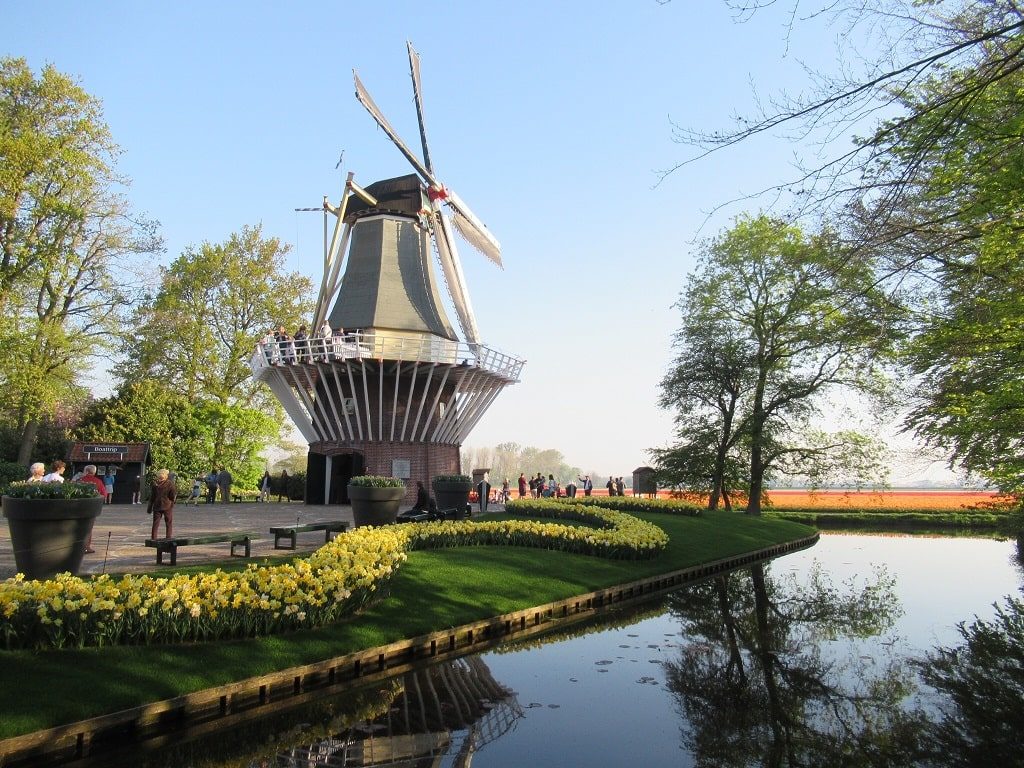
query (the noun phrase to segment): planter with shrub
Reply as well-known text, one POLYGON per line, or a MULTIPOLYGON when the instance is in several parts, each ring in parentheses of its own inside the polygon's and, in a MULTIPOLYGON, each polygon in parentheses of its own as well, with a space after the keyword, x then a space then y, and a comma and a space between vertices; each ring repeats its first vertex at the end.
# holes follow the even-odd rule
POLYGON ((93 485, 85 483, 40 483, 16 482, 7 486, 2 497, 2 511, 8 522, 17 569, 29 579, 45 579, 62 572, 78 573, 95 519, 102 511, 104 499, 93 485))
POLYGON ((367 475, 351 477, 347 488, 349 499, 353 510, 354 524, 357 527, 368 525, 379 526, 395 523, 400 505, 406 493, 405 483, 401 478, 367 475))
POLYGON ((456 517, 468 516, 470 494, 473 487, 472 479, 465 475, 438 475, 433 478, 431 483, 439 511, 457 510, 456 517))

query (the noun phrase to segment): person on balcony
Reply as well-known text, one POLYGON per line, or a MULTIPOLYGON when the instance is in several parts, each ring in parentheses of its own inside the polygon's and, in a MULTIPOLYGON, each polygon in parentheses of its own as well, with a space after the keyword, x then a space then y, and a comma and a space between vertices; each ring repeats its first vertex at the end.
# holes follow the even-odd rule
POLYGON ((308 362, 308 335, 305 325, 300 325, 299 329, 295 333, 293 341, 298 362, 303 363, 308 362))
POLYGON ((278 364, 280 360, 280 356, 278 350, 277 340, 273 329, 269 329, 260 342, 260 347, 264 356, 266 363, 272 365, 278 364))
POLYGON ((319 347, 320 359, 324 362, 330 362, 332 330, 329 322, 325 320, 319 330, 319 347))
POLYGON ((343 327, 334 328, 332 335, 332 351, 335 359, 340 360, 344 358, 343 350, 345 331, 343 327))

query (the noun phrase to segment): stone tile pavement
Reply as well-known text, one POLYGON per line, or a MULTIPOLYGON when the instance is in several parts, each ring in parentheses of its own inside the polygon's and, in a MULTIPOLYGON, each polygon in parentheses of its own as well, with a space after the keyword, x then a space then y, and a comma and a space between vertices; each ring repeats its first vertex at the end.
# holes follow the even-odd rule
MULTIPOLYGON (((215 532, 244 531, 258 532, 264 537, 252 542, 252 557, 287 554, 288 550, 274 550, 274 538, 269 532, 269 527, 332 520, 353 521, 351 507, 346 505, 308 506, 299 502, 272 502, 266 503, 224 503, 189 505, 177 504, 174 514, 174 536, 184 536, 215 532)), ((157 567, 155 549, 144 546, 144 540, 150 537, 152 521, 144 505, 107 504, 94 524, 92 547, 97 551, 84 557, 80 575, 152 570, 157 567)), ((198 564, 229 558, 230 546, 226 541, 218 544, 189 546, 178 549, 178 565, 198 564)), ((0 578, 12 577, 16 571, 7 520, 0 520, 0 578)), ((323 531, 299 533, 296 553, 313 551, 325 541, 323 531)))

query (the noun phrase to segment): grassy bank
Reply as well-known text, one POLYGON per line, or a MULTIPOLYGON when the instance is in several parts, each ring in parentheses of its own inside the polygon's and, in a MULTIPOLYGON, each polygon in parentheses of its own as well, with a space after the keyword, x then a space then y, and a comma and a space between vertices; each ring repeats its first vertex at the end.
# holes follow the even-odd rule
POLYGON ((375 646, 488 617, 804 537, 813 531, 790 521, 751 518, 731 513, 710 513, 698 518, 654 513, 642 515, 664 529, 671 538, 667 550, 649 561, 622 561, 536 549, 487 546, 413 552, 391 583, 386 597, 356 617, 330 627, 253 640, 173 646, 122 647, 38 652, 16 651, 0 653, 0 739, 21 734, 375 646))
POLYGON ((1011 530, 1013 510, 1007 507, 971 508, 922 508, 916 509, 876 507, 869 508, 827 507, 808 507, 804 508, 770 508, 763 511, 766 517, 787 520, 826 529, 848 529, 881 531, 956 530, 1006 532, 1011 530))

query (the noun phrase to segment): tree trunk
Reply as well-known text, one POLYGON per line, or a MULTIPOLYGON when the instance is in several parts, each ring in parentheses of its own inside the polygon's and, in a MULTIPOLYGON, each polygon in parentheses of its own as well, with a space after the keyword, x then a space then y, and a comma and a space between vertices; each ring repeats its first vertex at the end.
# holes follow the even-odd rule
MULTIPOLYGON (((763 456, 764 422, 765 422, 764 403, 765 378, 763 374, 759 378, 756 386, 751 411, 751 447, 750 480, 747 508, 747 514, 757 516, 761 515, 761 501, 764 469, 763 456)), ((760 369, 765 370, 763 364, 760 369)))
POLYGON ((749 495, 746 514, 758 516, 761 514, 761 499, 763 487, 763 475, 764 469, 762 456, 761 441, 762 430, 759 426, 752 429, 752 439, 749 495))
POLYGON ((709 501, 709 510, 717 510, 719 497, 725 494, 725 484, 724 477, 726 460, 730 443, 732 439, 732 429, 731 425, 734 417, 736 397, 733 396, 728 407, 723 409, 723 421, 721 435, 716 455, 712 479, 712 492, 709 501))
POLYGON ((742 685, 747 686, 747 676, 739 643, 736 622, 731 612, 727 589, 727 581, 725 577, 721 577, 715 580, 715 585, 720 610, 725 631, 725 639, 729 652, 729 669, 735 670, 742 685))
POLYGON ((35 447, 36 440, 39 426, 39 420, 35 418, 31 418, 26 423, 22 431, 22 435, 17 457, 17 463, 27 467, 31 463, 32 453, 35 447))
POLYGON ((763 764, 768 766, 795 765, 790 743, 790 732, 792 724, 782 701, 782 694, 776 677, 775 652, 772 646, 772 635, 770 623, 770 602, 767 592, 763 565, 759 564, 751 567, 751 572, 754 589, 757 643, 756 656, 759 660, 764 681, 768 704, 767 717, 772 734, 772 741, 763 764), (788 761, 783 760, 788 756, 788 761))

